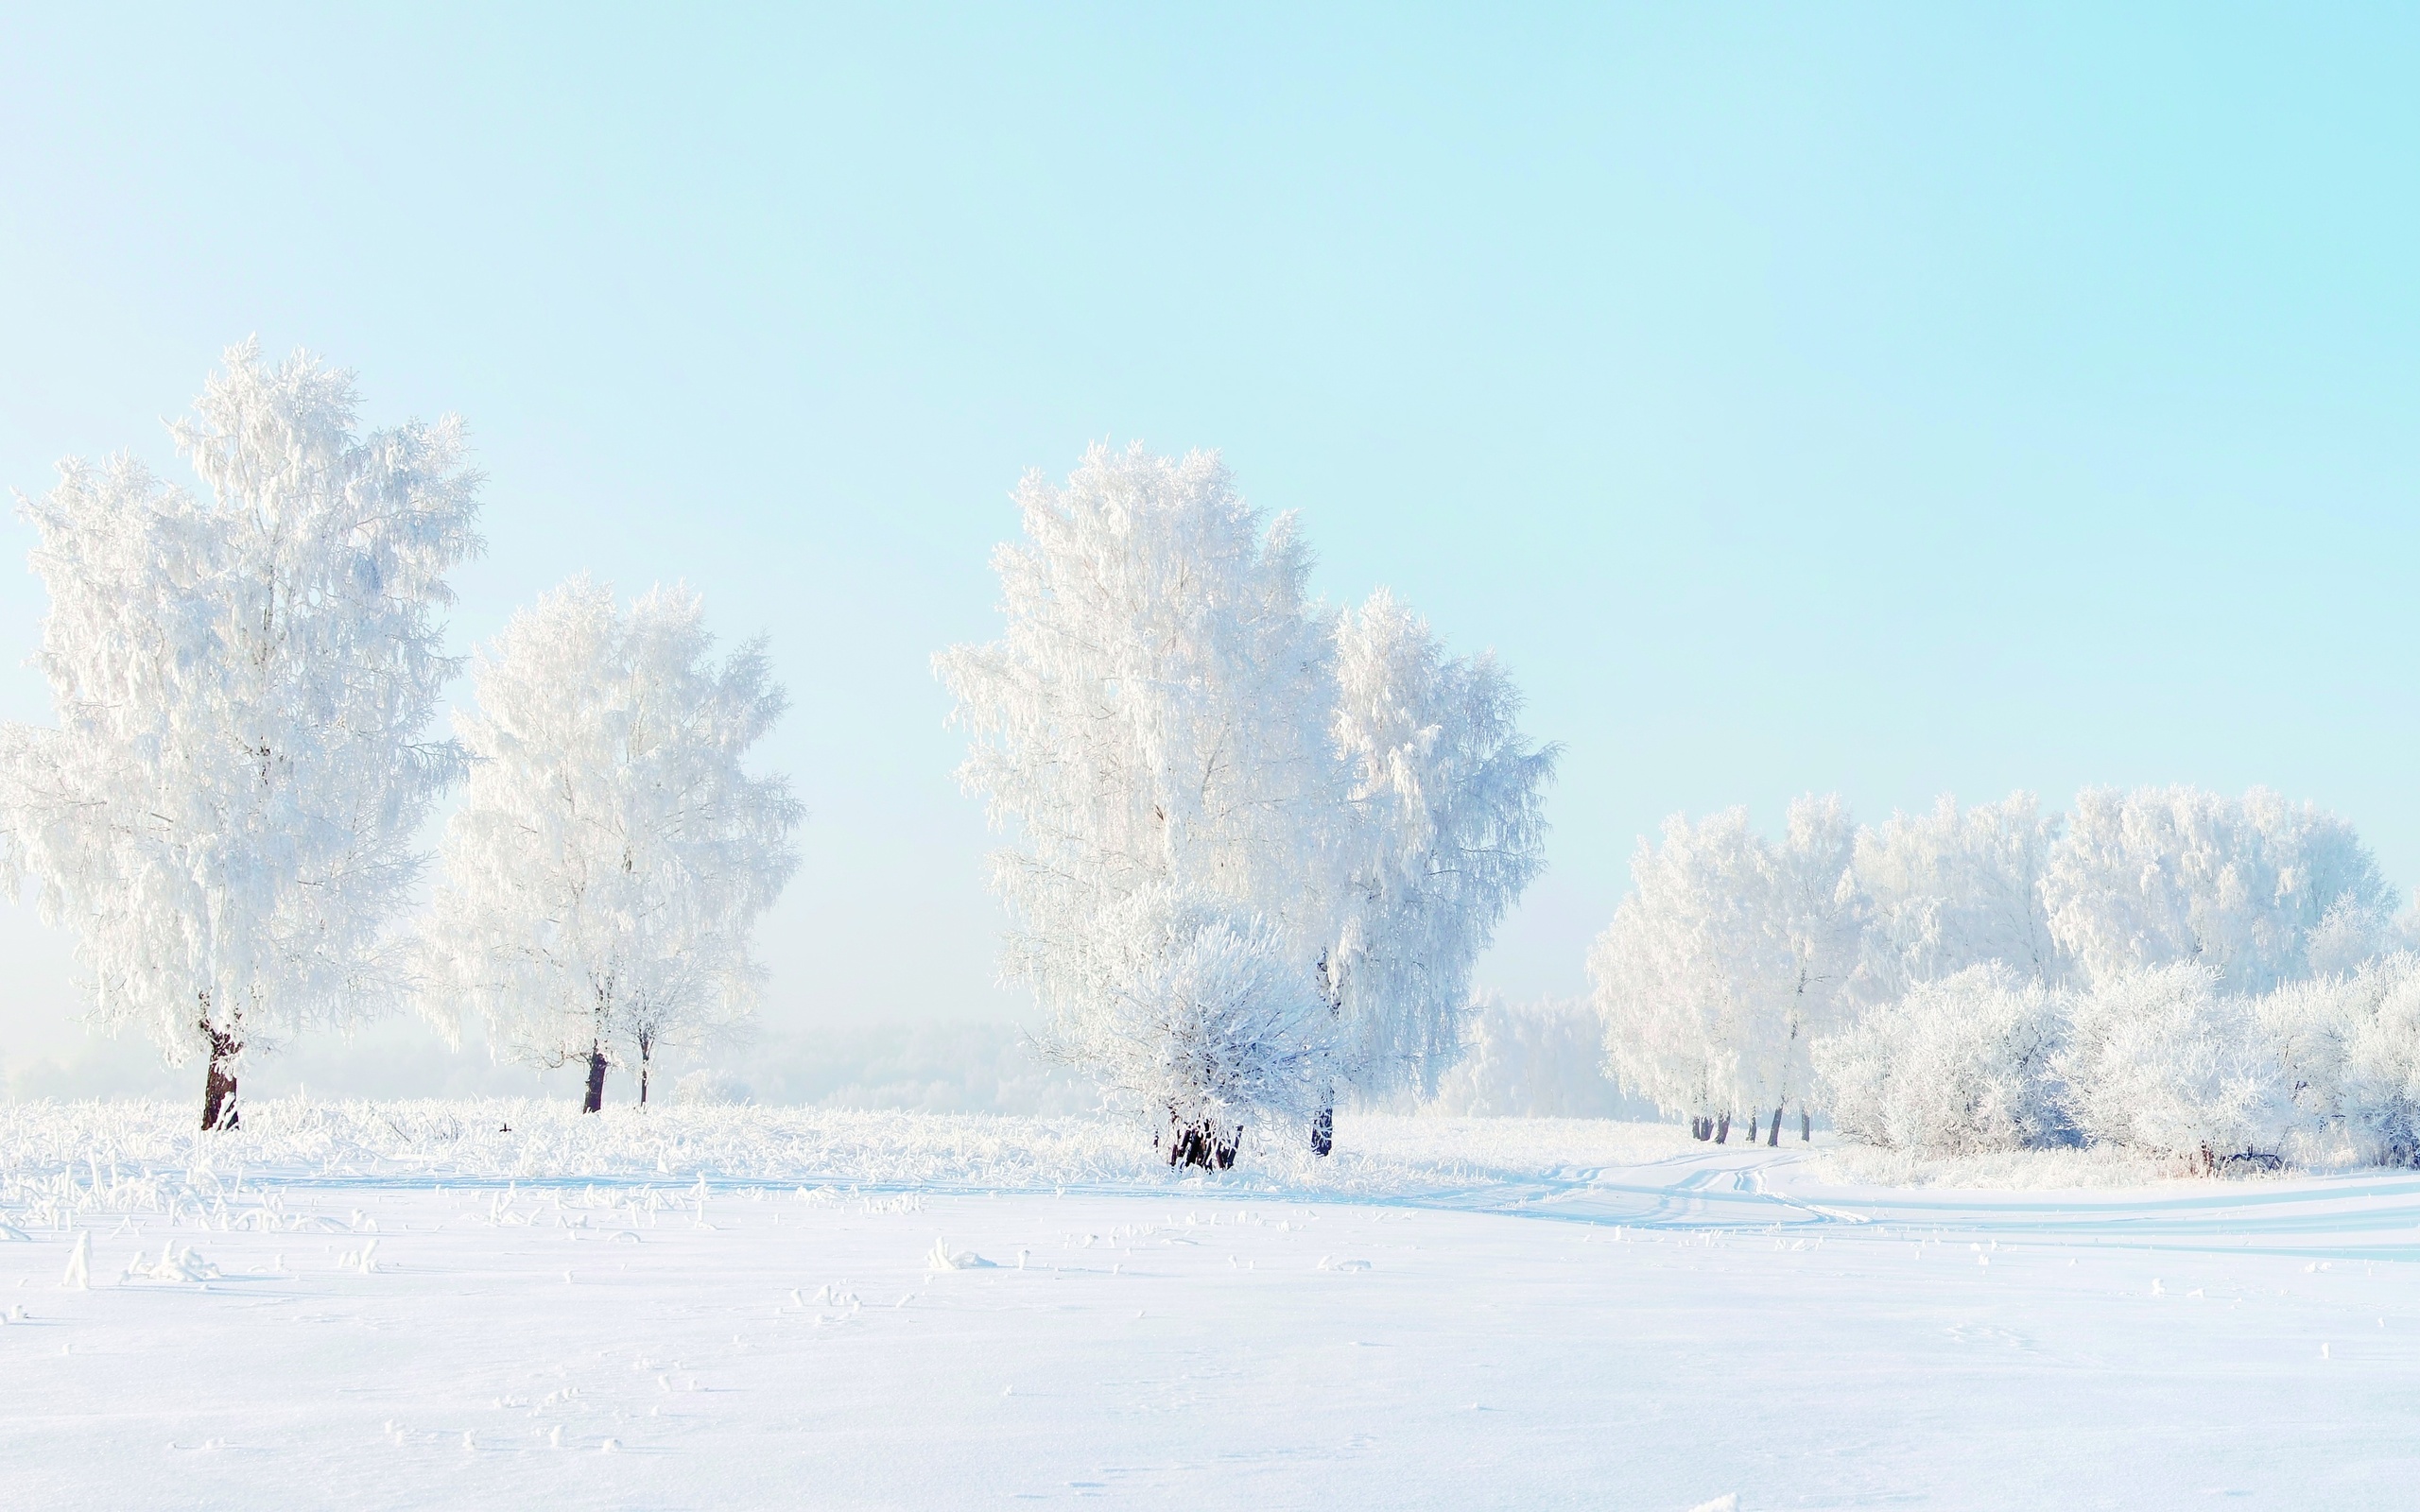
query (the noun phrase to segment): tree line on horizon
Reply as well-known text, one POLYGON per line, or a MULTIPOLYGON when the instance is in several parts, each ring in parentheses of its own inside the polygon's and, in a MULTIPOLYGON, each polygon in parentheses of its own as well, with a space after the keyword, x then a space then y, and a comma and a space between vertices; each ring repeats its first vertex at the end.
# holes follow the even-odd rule
POLYGON ((2409 1164, 2420 1151, 2420 954, 2369 850, 2343 819, 2257 787, 2238 799, 2182 786, 2084 790, 2068 815, 2046 813, 2031 793, 1962 809, 1953 799, 1860 830, 1837 797, 1799 799, 1776 841, 1754 833, 1744 810, 1668 820, 1660 842, 1640 841, 1632 890, 1591 953, 1589 975, 1618 1078, 1708 1140, 1726 1140, 1736 1120, 1772 1145, 1792 1110, 1803 1141, 1816 1114, 1855 1141, 1927 1157, 2096 1143, 2179 1159, 2199 1169, 2334 1157, 2409 1164))
MULTIPOLYGON (((51 605, 38 655, 59 722, 0 730, 0 872, 74 933, 95 1023, 146 1028, 170 1063, 204 1062, 203 1125, 234 1127, 242 1067, 292 1036, 413 1005, 449 1034, 475 1011, 499 1057, 584 1070, 591 1112, 614 1064, 647 1086, 662 1058, 738 1030, 759 990, 751 931, 798 866, 799 801, 744 760, 786 707, 761 639, 717 659, 697 594, 661 587, 628 604, 581 575, 543 596, 468 659, 445 653, 446 575, 477 550, 478 489, 457 420, 360 434, 351 376, 302 353, 272 367, 253 343, 233 349, 174 436, 202 490, 167 486, 127 456, 64 462, 53 492, 22 505, 51 605), (468 665, 473 698, 447 739, 429 735, 442 687, 468 665), (439 797, 465 789, 434 857, 412 849, 439 797)), ((1177 1166, 1225 1168, 1253 1137, 1330 1152, 1337 1108, 1431 1096, 1478 1037, 1495 1056, 1518 1042, 1474 1005, 1473 967, 1544 861, 1544 799, 1560 753, 1522 733, 1520 692, 1491 653, 1458 655, 1389 591, 1342 609, 1314 601, 1296 521, 1250 507, 1217 456, 1093 447, 1061 485, 1029 473, 1015 495, 1022 534, 995 551, 1002 636, 934 657, 970 746, 959 778, 1004 836, 990 871, 1010 920, 1000 969, 1045 1010, 1036 1048, 1092 1077, 1177 1166)), ((2326 1146, 2403 1161, 2420 1153, 2420 957, 2367 849, 2344 821, 2271 793, 2087 789, 2063 816, 2025 795, 1857 827, 1838 798, 1803 798, 1770 840, 1738 810, 1667 822, 1587 963, 1607 1069, 1703 1139, 1808 1137, 1818 1116, 1850 1138, 1923 1155, 2107 1143, 2218 1164, 2305 1158, 2326 1146)))

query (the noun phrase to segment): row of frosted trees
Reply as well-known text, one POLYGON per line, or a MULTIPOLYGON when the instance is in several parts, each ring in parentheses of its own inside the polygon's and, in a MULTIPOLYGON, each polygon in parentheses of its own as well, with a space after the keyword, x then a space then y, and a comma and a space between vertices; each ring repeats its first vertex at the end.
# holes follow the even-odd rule
MULTIPOLYGON (((448 740, 429 734, 442 688, 465 664, 442 645, 448 574, 477 550, 478 488, 456 421, 361 434, 351 377, 301 355, 275 367, 241 346, 173 435, 202 488, 164 485, 129 457, 63 463, 57 490, 24 506, 51 602, 40 652, 59 723, 0 730, 0 871, 74 933, 96 1023, 146 1026, 170 1063, 204 1062, 204 1126, 233 1127, 242 1068, 290 1037, 415 1003, 450 1033, 475 1009, 496 1054, 544 1066, 584 1065, 592 1111, 614 1063, 647 1082, 659 1055, 734 1026, 758 987, 750 930, 792 872, 799 810, 781 779, 751 776, 741 760, 784 710, 760 643, 716 662, 694 594, 658 590, 627 608, 582 576, 540 600, 469 661, 474 699, 448 740), (425 908, 419 835, 441 795, 459 784, 425 908)), ((961 775, 1014 837, 994 867, 1013 923, 1005 963, 1049 1012, 1042 1043, 1149 1122, 1172 1162, 1228 1165, 1253 1123, 1288 1125, 1325 1154, 1339 1098, 1428 1091, 1462 1051, 1473 962, 1540 863, 1542 793, 1555 761, 1517 730, 1518 694, 1489 657, 1449 657, 1423 622, 1385 593, 1340 611, 1308 598, 1309 557, 1288 518, 1268 522, 1242 501, 1216 458, 1094 451, 1062 489, 1029 477, 1019 495, 1026 539, 998 551, 1007 634, 936 659, 974 745, 961 775)))
POLYGON ((1804 1139, 1811 1113, 1827 1113, 1844 1137, 1924 1156, 2101 1143, 2215 1165, 2338 1157, 2408 1163, 2420 1146, 2420 968, 2395 918, 2396 898, 2354 831, 2339 818, 2259 789, 2236 799, 2182 787, 2082 792, 2070 815, 2045 814, 2031 794, 1964 809, 1945 798, 1935 811, 1859 830, 1837 799, 1799 799, 1777 842, 1752 831, 1743 810, 1668 822, 1660 844, 1641 842, 1631 892, 1591 954, 1591 980, 1615 1073, 1706 1138, 1726 1139, 1737 1120, 1776 1143, 1791 1112, 1804 1139))
MULTIPOLYGON (((292 1035, 415 1002, 451 1032, 473 1008, 500 1056, 586 1069, 591 1110, 614 1063, 647 1082, 660 1057, 736 1024, 759 983, 749 934, 795 868, 796 802, 741 761, 784 711, 759 642, 716 661, 695 595, 660 590, 627 607, 582 576, 544 597, 470 661, 475 700, 447 740, 428 734, 442 687, 463 666, 441 644, 448 573, 476 550, 477 477, 454 421, 360 434, 350 377, 300 355, 275 368, 240 347, 174 434, 202 490, 165 486, 130 458, 65 463, 56 490, 25 506, 52 602, 37 661, 55 692, 57 726, 0 730, 0 868, 74 932, 99 1022, 146 1025, 171 1062, 205 1062, 204 1124, 232 1126, 242 1066, 292 1035), (460 783, 426 908, 417 837, 441 794, 460 783)), ((1024 536, 998 549, 1003 637, 935 659, 972 745, 960 777, 1009 837, 992 868, 1011 920, 1003 963, 1047 1012, 1043 1049, 1091 1073, 1179 1164, 1226 1166, 1255 1125, 1329 1150, 1337 1104, 1431 1094, 1472 1034, 1471 970, 1541 862, 1543 795, 1557 756, 1521 734, 1518 693, 1490 656, 1450 656, 1425 622, 1382 591, 1357 609, 1315 602, 1293 520, 1257 514, 1215 457, 1094 449, 1062 487, 1029 475, 1017 496, 1024 536)), ((1737 811, 1668 824, 1589 961, 1612 1071, 1707 1139, 1806 1137, 1817 1113, 1855 1139, 1927 1154, 2104 1142, 2216 1162, 2342 1152, 2409 1160, 2420 1147, 2420 973, 2370 854, 2342 821, 2258 790, 2234 800, 2183 788, 2081 794, 2070 816, 2046 815, 2029 795, 1857 828, 1838 799, 1802 799, 1774 841, 1737 811)))
POLYGON ((57 489, 22 506, 39 539, 31 562, 51 598, 36 661, 54 692, 57 725, 0 729, 0 868, 12 886, 33 885, 46 920, 73 929, 94 1018, 103 1028, 146 1028, 171 1063, 204 1062, 203 1126, 234 1127, 243 1067, 300 1031, 352 1026, 412 1002, 454 1033, 465 1004, 484 1013, 497 1052, 542 1065, 585 1064, 593 1111, 612 1062, 646 1074, 660 1050, 706 1038, 745 1013, 757 980, 748 933, 791 871, 798 810, 781 779, 751 777, 739 762, 784 707, 756 644, 717 662, 694 594, 658 590, 624 610, 609 591, 579 577, 521 613, 471 664, 476 707, 458 713, 453 740, 429 734, 442 686, 463 667, 442 645, 448 574, 477 550, 478 475, 465 466, 461 425, 453 420, 360 434, 352 377, 302 355, 272 367, 252 344, 233 349, 173 438, 201 483, 199 492, 161 482, 130 456, 62 462, 57 489), (458 783, 468 789, 446 827, 432 904, 415 912, 428 859, 414 846, 439 798, 458 783))

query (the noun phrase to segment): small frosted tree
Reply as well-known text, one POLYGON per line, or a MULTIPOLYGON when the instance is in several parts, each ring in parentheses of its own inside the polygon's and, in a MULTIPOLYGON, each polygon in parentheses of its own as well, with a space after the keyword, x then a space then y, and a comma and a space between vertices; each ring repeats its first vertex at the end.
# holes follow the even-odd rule
POLYGON ((1265 921, 1219 901, 1153 887, 1122 902, 1100 923, 1087 974, 1097 995, 1084 1056, 1117 1103, 1166 1112, 1165 1143, 1171 1165, 1230 1166, 1251 1118, 1274 1114, 1307 1119, 1319 1112, 1337 1068, 1336 1026, 1296 955, 1265 921))
MULTIPOLYGON (((1543 796, 1559 752, 1536 747, 1517 729, 1520 695, 1491 655, 1448 659, 1426 625, 1382 590, 1358 611, 1340 616, 1337 628, 1335 741, 1348 771, 1348 800, 1338 861, 1344 874, 1340 933, 1324 958, 1352 1084, 1365 1097, 1434 1091, 1437 1075, 1461 1055, 1474 965, 1504 914, 1543 867, 1543 796)), ((1315 1147, 1325 1153, 1324 1125, 1315 1133, 1315 1147)))
POLYGON ((760 973, 749 949, 752 927, 797 866, 790 836, 802 816, 782 777, 751 777, 742 759, 786 709, 758 640, 716 663, 698 596, 682 589, 655 590, 622 613, 610 588, 579 577, 518 614, 473 667, 477 711, 458 715, 458 730, 473 759, 467 798, 449 824, 429 936, 443 983, 485 1017, 499 1053, 538 1066, 586 1065, 585 1110, 600 1108, 608 1063, 617 1060, 637 1072, 643 1103, 656 1056, 731 1028, 752 1005, 760 973))
POLYGON ((1857 967, 1862 903, 1851 868, 1853 831, 1839 799, 1807 797, 1792 802, 1783 841, 1771 844, 1751 830, 1743 808, 1714 815, 1694 825, 1679 815, 1667 821, 1661 848, 1642 841, 1633 863, 1634 885, 1589 957, 1593 1002, 1605 1022, 1608 1060, 1623 1085, 1672 1113, 1687 1113, 1702 1137, 1727 1138, 1732 1113, 1774 1108, 1769 1142, 1777 1143, 1782 1113, 1795 1101, 1805 1137, 1813 1041, 1836 1024, 1857 967))
POLYGON ((172 1065, 205 1058, 204 1126, 234 1126, 238 1075, 248 1057, 311 1024, 350 1026, 404 989, 404 954, 389 928, 424 860, 410 845, 433 800, 460 772, 458 748, 423 737, 441 689, 459 664, 440 652, 447 572, 475 549, 476 474, 463 468, 460 424, 452 419, 358 435, 353 377, 300 353, 271 368, 254 343, 233 348, 174 438, 205 487, 200 496, 159 482, 130 458, 62 463, 59 488, 22 508, 39 535, 31 564, 52 596, 37 661, 54 691, 58 728, 9 727, 0 738, 10 872, 35 881, 45 919, 73 928, 100 1025, 144 1024, 172 1065))

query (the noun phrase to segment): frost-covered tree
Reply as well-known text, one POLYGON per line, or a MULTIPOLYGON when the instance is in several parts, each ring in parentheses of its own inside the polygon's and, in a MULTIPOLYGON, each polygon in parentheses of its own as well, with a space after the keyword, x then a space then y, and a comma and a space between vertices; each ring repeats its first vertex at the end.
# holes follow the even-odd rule
POLYGON ((1346 895, 1340 934, 1327 957, 1348 1074, 1364 1097, 1433 1091, 1438 1074, 1460 1056, 1473 968, 1504 914, 1542 867, 1544 787, 1551 777, 1558 751, 1535 747, 1518 730, 1519 694, 1491 655, 1448 659, 1426 625, 1381 590, 1358 611, 1340 616, 1337 628, 1335 739, 1348 768, 1351 811, 1342 853, 1346 895))
POLYGON ((1539 790, 1553 764, 1514 728, 1518 696, 1490 658, 1447 659, 1426 626, 1382 593, 1357 615, 1326 614, 1305 596, 1307 558, 1288 517, 1265 524, 1213 455, 1169 459, 1096 446, 1063 489, 1029 475, 1018 495, 1025 539, 995 553, 1007 631, 998 643, 947 650, 935 660, 973 746, 960 778, 1017 842, 994 855, 994 879, 1013 918, 1006 972, 1029 983, 1051 1016, 1051 1052, 1100 1074, 1115 1094, 1156 1122, 1172 1150, 1220 1164, 1252 1108, 1288 1120, 1309 1107, 1314 1148, 1323 1151, 1334 1091, 1426 1086, 1456 1051, 1472 961, 1539 862, 1539 790), (1251 1045, 1221 1028, 1219 1089, 1176 1087, 1162 1072, 1209 1064, 1133 1042, 1133 1024, 1176 1024, 1172 982, 1245 980, 1236 954, 1286 961, 1288 986, 1230 1005, 1267 1032, 1266 1063, 1234 1063, 1251 1045), (1301 1000, 1322 1007, 1309 1024, 1291 1017, 1301 1000))
POLYGON ((2079 795, 2067 834, 2051 850, 2042 892, 2053 936, 2095 982, 2178 962, 2199 962, 2220 972, 2230 991, 2255 994, 2314 971, 2347 971, 2377 949, 2390 932, 2396 899, 2350 825, 2331 815, 2256 787, 2238 801, 2186 786, 2132 790, 2090 789, 2079 795))
POLYGON ((1858 833, 1854 868, 1871 907, 1863 941, 1859 996, 1868 1003, 1895 1001, 1915 984, 1942 980, 1986 962, 2001 961, 2021 978, 2054 986, 2066 979, 2065 963, 2053 939, 2040 886, 2061 827, 2058 816, 2043 816, 2032 794, 2019 792, 2000 801, 1962 809, 1946 795, 1928 815, 1895 814, 1878 828, 1858 833))
MULTIPOLYGON (((993 856, 994 883, 1012 916, 1003 971, 1030 984, 1051 1019, 1044 1043, 1061 1058, 1109 1072, 1111 1090, 1157 1123, 1173 1148, 1232 1151, 1229 1127, 1188 1123, 1190 1103, 1147 1104, 1150 1084, 1123 1076, 1134 981, 1163 977, 1132 966, 1133 941, 1103 949, 1104 921, 1119 919, 1148 941, 1232 959, 1228 936, 1283 955, 1305 993, 1313 991, 1322 948, 1336 936, 1343 900, 1335 865, 1348 774, 1327 733, 1334 696, 1329 624, 1305 599, 1306 555, 1288 516, 1265 524, 1215 456, 1195 452, 1179 460, 1096 445, 1062 489, 1029 473, 1017 493, 1025 539, 995 550, 1007 631, 999 642, 942 652, 935 668, 957 699, 953 720, 974 737, 959 778, 1018 842, 993 856), (1215 948, 1171 923, 1216 906, 1229 919, 1215 948)), ((1236 1074, 1269 1113, 1288 1113, 1323 1093, 1333 1056, 1305 1057, 1290 1037, 1270 1046, 1270 1065, 1236 1074)))
POLYGON ((1814 1061, 1833 1125, 1846 1139, 1921 1156, 1937 1157, 2032 1148, 2069 1141, 2066 1118, 2054 1094, 2049 1063, 2064 1035, 2064 1002, 2037 977, 1995 958, 1937 980, 1918 980, 1897 997, 1867 1008, 1851 1027, 1816 1042, 1814 1061))
POLYGON ((448 825, 429 937, 441 983, 484 1015, 500 1053, 537 1065, 586 1064, 586 1110, 599 1108, 608 1063, 616 1060, 638 1073, 643 1103, 655 1057, 732 1026, 751 1005, 760 973, 749 949, 752 927, 797 867, 790 837, 802 816, 782 777, 751 777, 742 760, 786 709, 759 639, 716 662, 699 597, 683 589, 656 589, 622 612, 611 589, 581 576, 520 612, 473 667, 477 709, 456 719, 472 762, 467 798, 448 825))
POLYGON ((1744 809, 1727 810, 1692 825, 1681 815, 1667 820, 1661 848, 1642 841, 1633 864, 1634 885, 1589 957, 1593 1002, 1605 1020, 1608 1059, 1623 1084, 1670 1112, 1689 1114, 1703 1137, 1726 1138, 1732 1113, 1774 1108, 1769 1142, 1777 1143, 1782 1112, 1796 1102, 1805 1133, 1813 1041, 1836 1025, 1857 969, 1863 904, 1852 868, 1854 832, 1840 799, 1808 796, 1792 802, 1782 842, 1770 843, 1750 829, 1744 809))
POLYGON ((410 845, 433 800, 460 772, 459 749, 424 737, 440 690, 458 665, 440 650, 447 572, 475 549, 476 474, 464 468, 460 424, 452 419, 359 435, 353 378, 301 353, 271 367, 252 342, 231 350, 174 438, 204 486, 199 495, 160 482, 129 457, 62 463, 60 487, 22 508, 39 535, 31 564, 52 596, 37 661, 54 691, 58 728, 9 727, 0 740, 10 872, 36 882, 45 919, 75 930, 98 1023, 145 1025, 172 1064, 205 1057, 204 1125, 233 1126, 238 1074, 247 1058, 310 1024, 350 1025, 402 988, 402 953, 388 926, 406 901, 424 859, 410 845))

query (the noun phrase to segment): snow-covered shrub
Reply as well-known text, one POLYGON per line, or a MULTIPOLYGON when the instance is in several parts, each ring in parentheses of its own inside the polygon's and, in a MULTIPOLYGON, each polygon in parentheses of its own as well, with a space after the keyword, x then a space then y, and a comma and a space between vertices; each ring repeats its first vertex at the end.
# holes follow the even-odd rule
POLYGON ((2194 1160, 2204 1167, 2237 1157, 2278 1160, 2299 1121, 2279 1044, 2248 998, 2221 992, 2217 970, 2204 965, 2183 964, 2124 974, 2068 996, 2067 1039, 2050 1059, 2066 1112, 2087 1140, 2194 1160))
POLYGON ((2399 952, 2365 962, 2354 972, 2290 984, 2259 1000, 2256 1011, 2278 1048, 2290 1095, 2316 1136, 2334 1136, 2362 1160, 2392 1164, 2420 1163, 2420 955, 2399 952))
POLYGON ((1596 1118, 1643 1116, 1651 1108, 1626 1096, 1603 1067, 1603 1023, 1591 1006, 1581 999, 1512 1004, 1490 992, 1474 1003, 1461 1032, 1463 1057, 1440 1078, 1435 1095, 1420 1105, 1421 1111, 1450 1116, 1596 1118))
POLYGON ((1055 1026, 1054 1054, 1094 1067, 1113 1103, 1137 1112, 1151 1125, 1173 1163, 1229 1166, 1247 1126, 1257 1118, 1307 1122, 1331 1104, 1337 1067, 1333 1012, 1267 922, 1212 900, 1156 889, 1123 903, 1106 918, 1086 965, 1097 985, 1082 996, 1089 1007, 1081 1019, 1055 1026))
POLYGON ((1995 960, 1935 982, 1916 984, 1898 999, 1870 1008, 1847 1030, 1815 1044, 1814 1060, 1822 1093, 1836 1129, 1846 1139, 1923 1156, 1951 1156, 2031 1148, 2067 1142, 2071 1135, 2049 1085, 2049 1062, 2061 1032, 2059 999, 2039 981, 1995 960))

